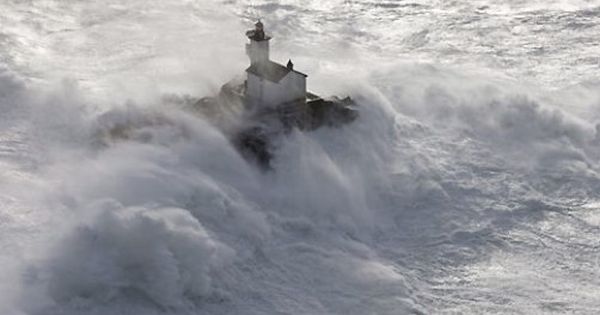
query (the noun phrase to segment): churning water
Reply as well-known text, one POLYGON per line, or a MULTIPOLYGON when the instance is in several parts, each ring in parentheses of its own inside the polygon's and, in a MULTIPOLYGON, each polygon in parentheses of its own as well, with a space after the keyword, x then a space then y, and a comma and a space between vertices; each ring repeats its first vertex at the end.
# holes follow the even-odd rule
POLYGON ((0 7, 0 314, 434 314, 442 313, 543 314, 594 314, 600 311, 600 99, 599 66, 600 0, 526 1, 476 1, 257 0, 117 1, 3 0, 0 7), (324 95, 351 95, 360 102, 360 118, 351 125, 308 133, 294 132, 277 144, 273 171, 264 173, 242 159, 222 134, 204 119, 182 111, 165 100, 209 95, 247 66, 244 31, 260 16, 273 36, 272 58, 284 63, 290 56, 299 70, 309 74, 309 90, 324 95), (103 136, 116 125, 131 126, 127 141, 111 141, 103 136))

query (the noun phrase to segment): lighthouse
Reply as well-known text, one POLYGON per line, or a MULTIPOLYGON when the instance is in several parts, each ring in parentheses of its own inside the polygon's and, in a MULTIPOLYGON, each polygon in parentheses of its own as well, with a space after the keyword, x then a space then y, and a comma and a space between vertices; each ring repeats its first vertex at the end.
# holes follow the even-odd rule
POLYGON ((259 21, 255 25, 255 29, 247 31, 246 34, 250 41, 250 43, 246 45, 246 52, 250 59, 251 64, 264 63, 269 61, 269 42, 271 37, 265 35, 263 22, 259 21))
POLYGON ((216 97, 203 97, 192 107, 208 118, 214 118, 215 126, 222 128, 225 134, 229 135, 232 142, 244 157, 256 162, 265 169, 270 169, 270 162, 272 158, 273 140, 294 130, 310 131, 323 126, 335 127, 352 121, 358 117, 358 111, 354 108, 356 104, 348 97, 341 99, 335 96, 325 99, 307 91, 307 75, 297 70, 291 59, 287 59, 285 65, 270 60, 270 43, 271 37, 267 35, 263 23, 258 21, 253 29, 245 32, 249 41, 246 45, 246 52, 250 60, 250 64, 246 71, 245 81, 238 77, 223 85, 216 97))
POLYGON ((270 49, 269 45, 271 37, 266 35, 263 23, 259 20, 255 25, 255 29, 247 31, 246 34, 250 42, 246 45, 246 52, 250 60, 250 65, 246 70, 247 75, 246 84, 246 104, 250 107, 255 109, 268 108, 275 108, 279 106, 285 106, 293 104, 304 104, 306 101, 306 81, 307 75, 294 69, 294 65, 290 59, 286 66, 280 64, 270 60, 270 49))

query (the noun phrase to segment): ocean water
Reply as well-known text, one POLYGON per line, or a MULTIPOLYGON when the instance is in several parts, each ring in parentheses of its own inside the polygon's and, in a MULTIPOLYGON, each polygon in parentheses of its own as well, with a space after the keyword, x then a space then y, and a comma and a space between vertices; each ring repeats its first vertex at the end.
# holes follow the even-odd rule
POLYGON ((214 0, 114 1, 4 0, 0 4, 0 315, 116 314, 597 314, 600 310, 600 48, 600 0, 529 1, 418 1, 214 0), (271 35, 272 59, 284 63, 291 57, 297 69, 308 74, 308 89, 321 95, 350 95, 359 102, 360 118, 350 125, 304 133, 296 131, 277 142, 272 172, 262 172, 239 156, 227 139, 210 121, 174 107, 171 100, 210 95, 247 67, 244 32, 260 17, 271 35), (115 126, 127 126, 128 139, 117 141, 107 136, 115 126))

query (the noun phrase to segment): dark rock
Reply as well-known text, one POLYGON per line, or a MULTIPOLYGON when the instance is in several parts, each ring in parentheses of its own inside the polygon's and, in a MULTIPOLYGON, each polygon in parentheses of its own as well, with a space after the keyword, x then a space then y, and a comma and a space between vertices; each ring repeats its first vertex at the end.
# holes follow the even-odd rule
POLYGON ((257 164, 261 169, 266 170, 270 169, 270 163, 273 157, 271 145, 268 137, 264 130, 258 127, 254 127, 239 132, 234 135, 232 139, 233 144, 244 158, 257 164))
POLYGON ((284 135, 295 129, 306 131, 314 130, 324 126, 329 127, 338 127, 353 121, 358 117, 357 104, 349 97, 343 98, 333 97, 329 99, 323 99, 309 92, 308 100, 282 104, 274 108, 270 107, 252 110, 246 107, 244 99, 244 84, 238 81, 227 82, 221 89, 217 97, 206 97, 199 100, 189 109, 206 117, 212 123, 228 135, 232 143, 244 158, 255 163, 264 170, 270 169, 270 164, 274 156, 274 148, 273 143, 276 138, 284 135))

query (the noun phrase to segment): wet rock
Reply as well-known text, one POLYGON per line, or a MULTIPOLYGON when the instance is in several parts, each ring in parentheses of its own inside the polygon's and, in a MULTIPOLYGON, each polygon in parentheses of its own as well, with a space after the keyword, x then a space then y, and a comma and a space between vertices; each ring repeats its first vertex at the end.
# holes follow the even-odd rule
POLYGON ((256 164, 263 169, 270 169, 270 164, 274 156, 274 148, 273 143, 276 138, 284 135, 295 129, 308 132, 323 127, 337 127, 353 122, 358 116, 357 104, 349 97, 344 98, 332 97, 326 100, 310 93, 306 101, 300 101, 277 106, 251 109, 247 107, 244 98, 244 84, 233 81, 224 85, 216 97, 205 97, 197 101, 190 109, 206 117, 212 123, 228 135, 232 143, 244 158, 256 164))

